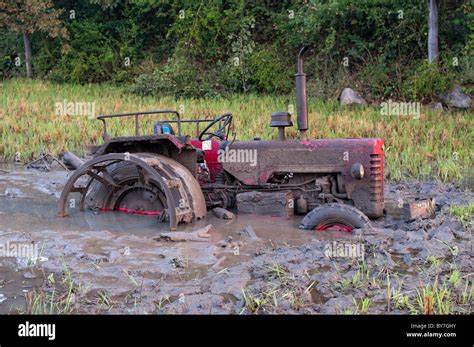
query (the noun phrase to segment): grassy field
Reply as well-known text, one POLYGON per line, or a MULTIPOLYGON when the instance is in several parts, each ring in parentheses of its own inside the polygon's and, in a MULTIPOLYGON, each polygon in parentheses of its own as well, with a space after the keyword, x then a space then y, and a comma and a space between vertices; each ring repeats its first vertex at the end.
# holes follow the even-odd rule
MULTIPOLYGON (((163 109, 177 109, 186 118, 211 118, 226 112, 233 112, 237 139, 244 140, 258 136, 264 139, 276 138, 277 130, 269 127, 271 112, 289 109, 289 105, 294 103, 294 96, 282 97, 247 95, 236 95, 230 98, 201 100, 178 100, 168 97, 158 98, 148 97, 144 98, 128 94, 119 88, 106 85, 82 85, 54 84, 42 81, 31 81, 18 79, 4 82, 0 85, 0 156, 7 160, 26 162, 46 151, 56 155, 65 148, 81 155, 89 145, 101 143, 101 122, 86 115, 57 115, 57 103, 72 102, 79 103, 84 102, 95 103, 95 116, 102 114, 163 109)), ((326 102, 310 100, 309 107, 310 134, 312 138, 361 137, 381 137, 385 140, 387 178, 398 180, 409 178, 432 178, 448 181, 460 180, 473 169, 474 125, 473 113, 436 112, 422 108, 419 119, 412 116, 383 116, 378 107, 367 107, 352 109, 340 106, 336 100, 326 102)), ((122 119, 110 122, 109 132, 114 135, 134 134, 133 119, 122 119)), ((143 123, 142 131, 151 133, 154 118, 143 123)), ((293 128, 287 132, 288 136, 295 136, 297 131, 293 128)), ((187 133, 194 135, 195 130, 185 129, 187 133)))

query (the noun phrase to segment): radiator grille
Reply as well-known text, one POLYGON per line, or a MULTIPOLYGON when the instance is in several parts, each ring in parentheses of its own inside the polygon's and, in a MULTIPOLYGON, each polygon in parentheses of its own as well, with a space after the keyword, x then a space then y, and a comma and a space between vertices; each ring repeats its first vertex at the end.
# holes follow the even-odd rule
POLYGON ((384 197, 383 188, 383 155, 379 154, 371 154, 370 157, 370 200, 375 202, 379 202, 383 201, 384 197))

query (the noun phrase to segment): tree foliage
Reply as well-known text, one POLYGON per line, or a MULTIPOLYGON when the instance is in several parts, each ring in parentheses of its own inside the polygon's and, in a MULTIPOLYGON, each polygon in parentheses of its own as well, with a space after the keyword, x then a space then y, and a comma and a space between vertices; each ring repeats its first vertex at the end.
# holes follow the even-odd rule
MULTIPOLYGON (((284 94, 292 92, 296 53, 302 45, 311 45, 306 61, 310 95, 321 97, 335 97, 347 84, 357 88, 370 98, 409 97, 418 84, 414 83, 414 76, 447 76, 446 81, 457 80, 469 86, 473 84, 472 71, 473 10, 469 0, 438 0, 440 70, 426 72, 424 62, 427 57, 428 9, 427 1, 397 0, 268 0, 264 1, 224 0, 197 1, 183 0, 174 1, 164 0, 57 0, 52 1, 15 0, 0 4, 0 20, 8 25, 9 32, 0 32, 0 63, 3 69, 2 77, 10 77, 21 72, 11 63, 15 55, 21 55, 21 41, 12 34, 20 24, 33 28, 32 37, 33 63, 36 71, 41 77, 82 83, 107 81, 130 84, 130 89, 141 94, 173 94, 177 96, 203 97, 239 92, 273 93, 284 94), (45 15, 45 25, 21 15, 19 25, 11 10, 25 1, 39 6, 35 10, 45 15), (67 40, 62 34, 66 29, 70 33, 67 40), (5 16, 5 5, 10 12, 5 16), (52 41, 48 36, 58 36, 52 41), (62 49, 67 44, 69 50, 62 49)), ((435 83, 435 89, 446 83, 435 83)), ((434 93, 429 87, 427 93, 434 93)))

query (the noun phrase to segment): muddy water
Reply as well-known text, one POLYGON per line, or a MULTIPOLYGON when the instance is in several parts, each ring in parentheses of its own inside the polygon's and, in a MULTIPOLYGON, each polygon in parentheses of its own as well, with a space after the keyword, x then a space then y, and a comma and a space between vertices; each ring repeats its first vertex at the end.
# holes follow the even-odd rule
MULTIPOLYGON (((73 211, 65 218, 57 218, 57 202, 62 187, 67 179, 68 174, 64 171, 43 172, 10 165, 2 168, 10 172, 0 174, 0 243, 15 242, 33 242, 39 245, 41 256, 47 259, 41 266, 47 276, 28 274, 35 269, 31 266, 13 266, 12 258, 0 258, 2 279, 0 290, 4 301, 0 305, 0 314, 24 309, 21 297, 25 292, 40 285, 50 273, 57 274, 72 271, 78 283, 87 284, 86 293, 104 289, 114 296, 123 296, 135 288, 135 281, 145 282, 152 286, 163 280, 177 288, 184 282, 207 275, 209 269, 215 271, 231 267, 254 257, 262 249, 284 246, 296 246, 310 243, 315 236, 297 229, 300 218, 287 219, 256 216, 237 216, 235 220, 221 220, 209 213, 206 218, 191 225, 181 225, 179 230, 190 231, 212 224, 210 242, 160 242, 155 239, 160 233, 169 231, 167 223, 159 223, 156 217, 111 212, 73 211), (255 240, 238 232, 251 225, 259 239, 255 240)), ((345 235, 322 234, 318 237, 322 239, 341 238, 345 235)))
MULTIPOLYGON (((426 221, 404 222, 396 214, 374 222, 375 230, 355 234, 300 231, 297 227, 301 218, 287 219, 242 215, 231 221, 218 219, 210 213, 204 220, 180 227, 180 231, 191 231, 212 224, 210 242, 167 242, 158 240, 159 233, 168 231, 167 224, 158 222, 156 217, 126 214, 118 212, 73 212, 66 218, 57 218, 57 201, 68 174, 63 171, 43 172, 9 165, 7 174, 0 171, 0 244, 11 242, 33 243, 39 246, 41 259, 34 264, 26 259, 0 258, 0 313, 21 312, 25 310, 24 294, 33 290, 49 291, 54 285, 48 278, 55 278, 56 284, 66 277, 73 281, 75 298, 74 312, 94 313, 238 313, 249 305, 242 293, 246 290, 256 295, 273 291, 280 294, 282 303, 275 306, 269 304, 262 310, 276 313, 305 312, 337 313, 346 306, 353 305, 353 298, 361 298, 360 287, 344 288, 355 274, 354 259, 330 259, 324 256, 325 247, 334 241, 341 242, 358 240, 365 243, 368 264, 375 274, 386 270, 399 272, 400 276, 422 276, 415 270, 417 264, 424 264, 428 255, 435 254, 451 260, 448 248, 434 238, 431 243, 430 232, 452 243, 459 243, 459 252, 454 261, 469 281, 472 268, 469 259, 470 236, 459 224, 449 224, 449 228, 458 229, 448 233, 440 231, 446 222, 455 223, 446 219, 446 210, 450 203, 465 204, 472 200, 472 192, 462 192, 453 187, 433 184, 429 182, 418 185, 391 185, 387 187, 387 197, 396 199, 418 193, 435 192, 441 202, 443 211, 437 219, 426 221), (240 232, 250 225, 259 239, 254 239, 240 232)), ((387 290, 378 292, 374 288, 373 303, 380 302, 380 307, 374 307, 374 312, 382 312, 384 299, 378 298, 387 290)), ((417 280, 404 281, 407 291, 414 291, 409 285, 417 280)))

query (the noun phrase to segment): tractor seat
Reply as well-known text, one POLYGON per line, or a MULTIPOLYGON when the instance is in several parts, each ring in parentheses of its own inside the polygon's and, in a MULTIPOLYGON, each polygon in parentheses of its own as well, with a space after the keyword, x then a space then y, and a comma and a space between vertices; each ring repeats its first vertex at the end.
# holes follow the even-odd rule
POLYGON ((171 124, 162 122, 156 122, 154 123, 154 127, 153 129, 154 135, 167 134, 175 135, 174 130, 171 124))

